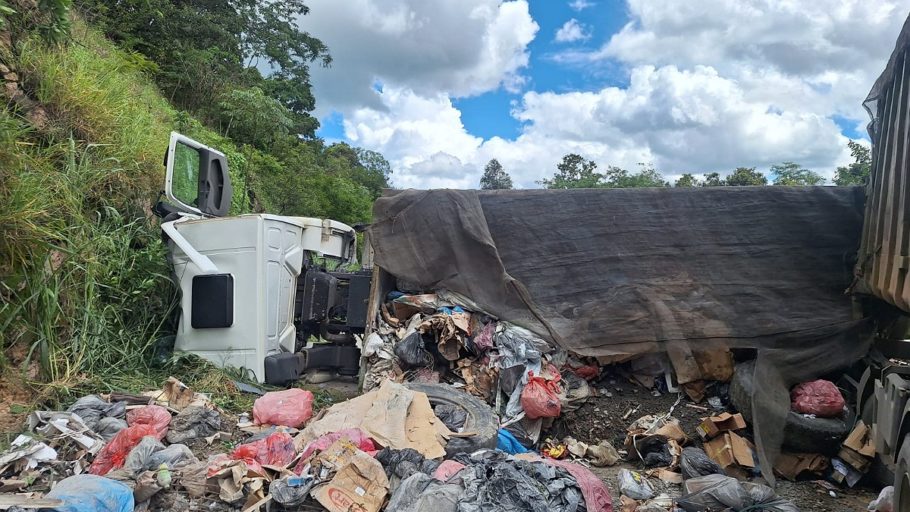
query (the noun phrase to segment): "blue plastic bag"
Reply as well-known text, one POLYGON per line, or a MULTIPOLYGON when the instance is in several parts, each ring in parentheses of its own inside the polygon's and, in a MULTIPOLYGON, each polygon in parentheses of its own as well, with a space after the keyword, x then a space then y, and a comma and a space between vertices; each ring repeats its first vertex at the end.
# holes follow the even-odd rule
POLYGON ((504 429, 500 429, 498 432, 498 438, 497 449, 510 454, 517 454, 526 453, 530 451, 526 448, 508 431, 504 429))
POLYGON ((69 477, 59 482, 50 492, 46 494, 46 498, 61 499, 65 504, 55 508, 57 512, 132 512, 135 506, 133 492, 127 485, 114 480, 99 476, 88 474, 84 474, 69 477))

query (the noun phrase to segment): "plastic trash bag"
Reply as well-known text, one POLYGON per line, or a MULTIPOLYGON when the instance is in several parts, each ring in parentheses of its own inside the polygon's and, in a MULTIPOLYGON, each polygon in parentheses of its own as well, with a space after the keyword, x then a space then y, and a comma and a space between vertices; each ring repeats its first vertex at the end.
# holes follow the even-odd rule
POLYGON ((394 348, 394 353, 399 362, 400 367, 405 370, 429 366, 432 365, 434 358, 430 352, 426 349, 422 335, 418 332, 413 332, 396 344, 394 348))
POLYGON ((893 506, 894 486, 889 486, 884 488, 883 488, 878 496, 875 500, 871 501, 866 510, 877 512, 893 512, 893 506))
POLYGON ((497 449, 510 454, 514 454, 527 453, 529 450, 522 445, 507 429, 499 429, 498 436, 497 449))
POLYGON ((46 494, 46 498, 63 500, 65 504, 53 509, 58 512, 133 512, 135 504, 132 489, 120 482, 99 476, 87 474, 82 474, 66 478, 57 483, 51 491, 46 494))
POLYGON ((793 411, 804 414, 810 414, 824 418, 838 417, 843 414, 845 401, 839 389, 832 382, 825 380, 816 380, 796 385, 791 392, 791 407, 793 411))
POLYGON ((160 469, 162 465, 170 469, 199 462, 191 450, 185 444, 173 444, 163 449, 155 452, 148 458, 144 468, 148 470, 160 469))
POLYGON ((557 383, 559 379, 558 373, 554 379, 549 380, 539 376, 535 376, 532 372, 529 376, 529 382, 522 391, 521 396, 521 406, 528 418, 532 419, 550 417, 559 417, 561 410, 561 404, 559 396, 559 388, 557 383))
POLYGON ((712 474, 725 474, 724 470, 714 460, 710 459, 702 449, 694 447, 687 447, 682 450, 680 461, 680 469, 684 479, 695 478, 712 474))
POLYGON ((146 424, 137 424, 126 428, 117 433, 112 440, 99 451, 89 468, 88 472, 94 475, 105 475, 114 469, 117 469, 123 466, 131 450, 146 436, 157 436, 154 426, 146 424))
POLYGON ((455 483, 444 483, 420 472, 403 480, 393 494, 386 508, 386 512, 421 512, 425 511, 440 512, 456 512, 460 498, 464 492, 464 487, 455 483))
POLYGON ((152 426, 155 430, 155 436, 159 441, 166 436, 171 419, 171 414, 167 409, 161 406, 154 405, 150 405, 129 411, 126 416, 127 422, 129 426, 144 424, 152 426))
POLYGON ((285 476, 277 480, 272 481, 269 485, 269 493, 276 502, 286 507, 298 506, 303 504, 306 500, 313 485, 316 480, 311 476, 285 476))
POLYGON ((105 418, 116 418, 123 419, 126 413, 126 402, 120 402, 110 403, 103 400, 96 395, 89 395, 79 399, 66 410, 68 411, 77 414, 89 428, 97 432, 98 423, 105 418))
POLYGON ((296 454, 293 439, 290 435, 284 432, 276 432, 263 439, 237 446, 231 454, 231 459, 244 461, 249 469, 260 474, 264 474, 263 465, 277 466, 282 467, 286 466, 295 458, 296 454))
POLYGON ((253 417, 256 424, 279 425, 298 428, 305 424, 312 416, 313 394, 309 391, 296 388, 286 390, 267 393, 254 402, 253 417))
POLYGON ((106 442, 111 440, 118 432, 124 429, 128 426, 125 420, 114 417, 103 417, 97 424, 93 430, 105 440, 106 442))
POLYGON ((460 432, 467 419, 467 411, 457 405, 449 404, 439 404, 434 407, 434 414, 453 432, 460 432))
POLYGON ((646 478, 640 473, 626 469, 622 469, 618 476, 621 494, 636 500, 646 500, 651 498, 655 495, 653 488, 646 478))
POLYGON ((465 468, 465 465, 454 460, 444 460, 436 469, 432 474, 432 477, 440 481, 447 481, 459 473, 463 469, 465 468))
POLYGON ((693 512, 705 510, 703 506, 710 510, 724 510, 729 507, 736 512, 751 505, 755 502, 750 494, 737 479, 722 475, 715 474, 686 480, 684 484, 685 495, 678 499, 676 504, 684 510, 693 512))
POLYGON ((476 334, 472 340, 473 345, 478 355, 481 355, 493 348, 494 344, 493 338, 496 330, 496 321, 490 321, 489 323, 485 324, 481 330, 476 334))
POLYGON ((754 483, 744 482, 742 484, 749 494, 752 499, 752 506, 762 505, 756 509, 762 512, 800 512, 798 507, 791 502, 778 496, 772 488, 766 485, 754 483))
POLYGON ((138 444, 130 451, 123 466, 124 470, 128 471, 131 476, 134 476, 145 470, 151 468, 146 468, 148 461, 154 453, 164 449, 164 445, 153 436, 147 436, 142 438, 138 444))
POLYGON ((172 418, 171 424, 166 437, 169 443, 185 443, 192 440, 207 437, 213 435, 219 431, 221 426, 221 418, 219 413, 215 410, 200 406, 188 406, 172 418))

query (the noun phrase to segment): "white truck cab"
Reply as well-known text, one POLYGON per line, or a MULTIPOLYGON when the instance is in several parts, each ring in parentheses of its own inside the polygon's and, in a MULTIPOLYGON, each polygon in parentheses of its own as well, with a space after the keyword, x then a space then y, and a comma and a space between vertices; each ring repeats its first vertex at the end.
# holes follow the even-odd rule
MULTIPOLYGON (((304 302, 324 302, 330 307, 339 304, 338 283, 330 281, 322 288, 310 286, 309 301, 298 301, 298 289, 304 292, 306 272, 321 273, 313 262, 328 259, 340 264, 355 263, 356 234, 354 228, 334 220, 261 214, 228 216, 232 193, 225 154, 177 133, 171 133, 166 159, 165 203, 156 204, 155 211, 163 220, 161 227, 168 240, 169 258, 181 295, 180 304, 181 314, 176 335, 175 350, 194 353, 218 365, 245 369, 260 382, 283 383, 296 379, 307 367, 326 366, 338 368, 345 365, 308 364, 307 349, 299 353, 313 329, 298 332, 298 325, 327 320, 328 310, 321 315, 303 314, 304 302)), ((360 358, 355 347, 342 347, 347 365, 360 358)))

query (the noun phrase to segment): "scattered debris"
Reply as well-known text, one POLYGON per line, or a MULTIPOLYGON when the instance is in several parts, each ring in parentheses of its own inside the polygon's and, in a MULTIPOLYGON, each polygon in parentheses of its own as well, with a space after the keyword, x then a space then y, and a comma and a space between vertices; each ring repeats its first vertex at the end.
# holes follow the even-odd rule
POLYGON ((717 463, 729 475, 746 478, 756 466, 753 453, 754 447, 751 442, 733 432, 724 432, 719 436, 705 443, 704 449, 708 456, 717 463))
POLYGON ((711 439, 724 432, 739 430, 746 428, 746 423, 741 414, 732 414, 724 412, 718 415, 706 418, 695 428, 702 440, 706 440, 711 439))
POLYGON ((869 503, 867 510, 874 512, 892 512, 893 508, 894 486, 888 486, 883 488, 876 499, 869 503))
POLYGON ((655 495, 653 488, 645 476, 638 472, 622 469, 618 475, 620 490, 621 494, 636 500, 646 500, 651 498, 655 495))
POLYGON ((794 481, 801 475, 808 473, 818 475, 822 474, 829 466, 828 458, 818 454, 785 453, 779 455, 774 467, 775 472, 781 476, 789 480, 794 481))
POLYGON ((309 391, 297 388, 293 388, 284 391, 268 392, 256 400, 253 407, 253 414, 254 422, 258 425, 280 425, 295 428, 303 426, 312 416, 312 406, 314 399, 313 394, 309 391))

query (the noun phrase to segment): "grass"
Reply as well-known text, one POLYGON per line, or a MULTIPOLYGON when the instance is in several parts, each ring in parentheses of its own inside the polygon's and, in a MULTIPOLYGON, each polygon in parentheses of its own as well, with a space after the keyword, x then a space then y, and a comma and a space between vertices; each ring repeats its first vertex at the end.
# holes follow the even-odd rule
POLYGON ((7 108, 0 109, 0 373, 0 379, 23 381, 34 390, 34 404, 20 404, 22 408, 60 406, 88 393, 118 390, 135 392, 157 388, 172 374, 198 391, 211 393, 217 404, 232 411, 249 410, 255 397, 239 393, 233 383, 240 375, 187 356, 160 357, 160 345, 173 331, 177 302, 157 221, 148 213, 164 180, 163 157, 170 131, 175 129, 227 153, 235 189, 233 213, 249 210, 242 154, 237 148, 184 113, 175 111, 143 73, 143 59, 122 51, 77 19, 73 25, 73 42, 63 46, 49 46, 36 39, 21 40, 16 65, 23 87, 47 111, 49 123, 39 131, 7 108))

